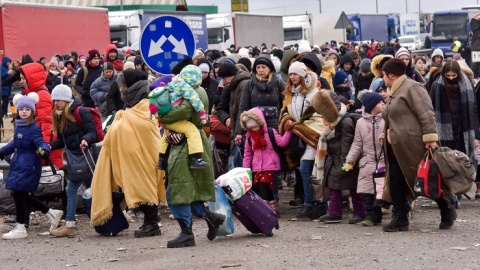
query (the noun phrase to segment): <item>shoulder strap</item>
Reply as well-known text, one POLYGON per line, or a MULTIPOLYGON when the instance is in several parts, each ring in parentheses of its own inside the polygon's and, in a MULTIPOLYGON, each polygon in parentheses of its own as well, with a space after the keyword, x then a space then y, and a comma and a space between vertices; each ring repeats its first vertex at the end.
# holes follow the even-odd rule
POLYGON ((269 127, 268 127, 268 134, 273 147, 276 152, 278 152, 278 146, 276 142, 273 130, 273 128, 269 127))
POLYGON ((381 148, 381 151, 378 157, 377 154, 376 143, 375 128, 375 124, 376 122, 374 117, 372 120, 372 127, 373 139, 373 143, 375 155, 376 166, 375 167, 375 173, 378 169, 378 165, 380 161, 380 159, 384 151, 384 147, 381 148))
POLYGON ((82 83, 82 87, 84 87, 87 77, 88 73, 88 70, 85 66, 83 67, 82 68, 84 72, 83 80, 82 83))
POLYGON ((76 120, 79 125, 83 125, 83 122, 80 115, 80 108, 83 106, 77 106, 74 110, 74 116, 76 120))

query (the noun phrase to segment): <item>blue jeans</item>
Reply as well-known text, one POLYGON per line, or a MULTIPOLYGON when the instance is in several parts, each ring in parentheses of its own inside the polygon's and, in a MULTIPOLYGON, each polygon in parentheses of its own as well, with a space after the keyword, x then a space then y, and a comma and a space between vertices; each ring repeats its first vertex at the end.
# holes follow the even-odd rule
POLYGON ((201 218, 205 218, 206 216, 205 208, 203 202, 198 201, 183 205, 171 205, 170 191, 170 187, 167 187, 166 194, 167 203, 174 217, 178 220, 180 220, 189 227, 192 221, 192 215, 194 215, 201 218))
POLYGON ((77 205, 77 194, 78 190, 82 184, 83 183, 86 188, 90 187, 91 183, 68 181, 66 189, 67 197, 67 212, 65 218, 66 221, 75 221, 75 216, 77 205))
POLYGON ((313 191, 311 185, 310 177, 311 177, 314 165, 314 160, 302 160, 300 164, 300 169, 299 167, 300 174, 302 178, 304 193, 304 205, 307 206, 312 206, 313 204, 313 191))

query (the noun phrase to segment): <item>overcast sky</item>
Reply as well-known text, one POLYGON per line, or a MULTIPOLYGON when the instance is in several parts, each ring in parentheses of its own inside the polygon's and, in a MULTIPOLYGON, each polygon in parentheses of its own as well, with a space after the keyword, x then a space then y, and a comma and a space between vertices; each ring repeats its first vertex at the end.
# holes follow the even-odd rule
MULTIPOLYGON (((376 13, 377 3, 378 3, 378 13, 406 13, 404 12, 413 13, 419 11, 419 1, 422 12, 431 12, 444 10, 457 9, 467 5, 478 5, 480 0, 249 0, 249 12, 254 13, 286 15, 295 14, 303 14, 307 11, 310 13, 320 13, 319 2, 321 2, 321 9, 322 13, 339 13, 344 10, 347 14, 357 13, 370 14, 376 13)), ((231 0, 187 0, 187 5, 217 5, 219 13, 227 13, 231 12, 231 0)))

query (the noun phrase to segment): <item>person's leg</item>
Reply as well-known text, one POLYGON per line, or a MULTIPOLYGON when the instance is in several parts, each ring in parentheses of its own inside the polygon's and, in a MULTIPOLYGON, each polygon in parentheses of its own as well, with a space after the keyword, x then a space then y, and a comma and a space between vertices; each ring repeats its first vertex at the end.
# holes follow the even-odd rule
POLYGON ((76 221, 75 216, 77 205, 77 194, 78 190, 82 183, 80 182, 68 181, 66 189, 67 195, 67 212, 65 218, 66 224, 60 227, 61 228, 51 230, 50 233, 55 236, 60 237, 66 236, 71 237, 75 236, 76 232, 76 221))
POLYGON ((404 175, 396 158, 391 156, 389 159, 389 173, 390 194, 392 199, 393 209, 393 218, 391 222, 383 227, 383 231, 387 232, 408 231, 409 227, 409 222, 407 217, 409 210, 405 196, 405 179, 404 175))
POLYGON ((190 246, 195 246, 195 242, 194 237, 192 230, 192 210, 190 204, 186 205, 172 205, 170 195, 171 197, 170 188, 168 185, 166 192, 167 203, 173 215, 179 224, 181 229, 180 234, 175 238, 167 242, 167 248, 178 248, 190 246))
POLYGON ((25 218, 24 214, 25 210, 25 205, 26 197, 28 197, 28 193, 24 192, 15 191, 13 195, 16 209, 16 219, 17 223, 15 227, 10 231, 9 232, 2 235, 2 239, 6 239, 7 240, 12 239, 16 239, 27 238, 28 236, 25 226, 25 218))
POLYGON ((295 180, 294 195, 294 199, 293 199, 289 201, 289 205, 293 206, 302 205, 303 205, 304 201, 304 195, 303 182, 299 169, 295 169, 294 171, 295 175, 295 180))
POLYGON ((50 208, 49 208, 41 201, 35 197, 31 195, 29 195, 27 199, 27 204, 46 215, 51 225, 50 230, 57 228, 59 224, 63 214, 63 211, 50 208))
POLYGON ((188 151, 189 155, 203 153, 203 146, 200 133, 197 127, 192 123, 186 120, 181 120, 171 124, 165 125, 166 129, 171 130, 178 133, 183 133, 187 139, 188 151))
POLYGON ((216 238, 219 228, 220 225, 224 223, 226 216, 221 214, 210 212, 205 206, 203 202, 195 201, 197 202, 192 202, 190 205, 192 214, 196 216, 204 219, 207 223, 208 228, 207 237, 210 241, 212 241, 216 238))
POLYGON ((158 209, 157 205, 142 205, 138 208, 144 213, 144 220, 143 224, 139 229, 134 232, 134 237, 139 238, 160 235, 161 233, 158 223, 158 209))
POLYGON ((327 214, 321 216, 319 220, 326 223, 339 223, 343 221, 342 216, 342 197, 341 190, 339 190, 329 189, 329 198, 330 196, 327 214))
POLYGON ((303 206, 300 212, 295 216, 298 218, 310 218, 313 213, 313 191, 311 186, 311 182, 310 178, 312 173, 314 161, 312 160, 302 160, 300 164, 299 170, 301 177, 303 185, 304 197, 304 201, 303 206))
POLYGON ((446 198, 442 197, 438 198, 440 199, 435 200, 440 210, 441 216, 441 222, 439 226, 439 229, 450 229, 454 224, 455 219, 456 221, 457 215, 455 209, 452 204, 452 203, 447 200, 446 198))
POLYGON ((362 199, 361 199, 356 190, 357 189, 350 189, 350 194, 352 201, 353 209, 353 213, 352 217, 349 221, 350 224, 356 224, 362 221, 365 217, 365 210, 362 199))

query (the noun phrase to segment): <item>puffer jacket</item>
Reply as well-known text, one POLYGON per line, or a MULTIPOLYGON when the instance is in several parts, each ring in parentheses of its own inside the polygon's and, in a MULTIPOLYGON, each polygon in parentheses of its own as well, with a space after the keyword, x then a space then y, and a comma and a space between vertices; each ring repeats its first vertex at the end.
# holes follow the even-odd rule
MULTIPOLYGON (((8 74, 9 66, 8 68, 8 63, 12 61, 11 60, 10 58, 5 56, 2 60, 2 63, 0 68, 1 70, 1 79, 2 81, 7 79, 10 77, 12 77, 8 74)), ((12 88, 12 85, 3 85, 2 83, 2 89, 1 87, 2 92, 2 96, 10 96, 12 88)))
POLYGON ((90 95, 90 88, 94 81, 102 75, 103 69, 101 65, 96 66, 98 67, 92 67, 87 61, 86 66, 88 72, 85 81, 85 85, 83 85, 84 72, 83 68, 79 69, 77 73, 77 78, 75 82, 75 88, 77 92, 81 94, 82 101, 84 105, 90 107, 94 107, 94 103, 90 95))
POLYGON ((106 105, 105 103, 107 99, 107 95, 111 85, 114 81, 116 81, 118 75, 116 71, 114 71, 112 78, 108 79, 103 74, 93 82, 90 88, 90 95, 92 99, 94 102, 95 107, 99 107, 101 112, 103 116, 106 116, 106 105))
MULTIPOLYGON (((75 122, 68 122, 67 125, 66 130, 62 132, 58 132, 58 138, 54 141, 50 143, 52 150, 59 149, 65 147, 70 150, 74 151, 80 149, 80 144, 83 139, 85 139, 89 146, 94 144, 97 136, 95 124, 94 124, 92 115, 88 109, 80 107, 79 114, 82 120, 82 126, 75 122)), ((74 115, 74 111, 78 106, 82 106, 80 99, 75 97, 73 102, 69 109, 69 113, 73 116, 74 115)))
POLYGON ((361 119, 359 119, 356 125, 354 141, 346 158, 346 163, 354 164, 358 162, 359 172, 357 189, 357 193, 374 194, 374 188, 372 178, 372 173, 374 173, 376 168, 385 167, 385 158, 382 149, 382 145, 379 139, 381 133, 383 132, 385 123, 381 115, 382 114, 372 115, 364 112, 361 119), (378 161, 378 167, 377 164, 376 158, 378 161))
MULTIPOLYGON (((255 107, 263 106, 276 107, 278 111, 277 117, 266 118, 266 122, 268 126, 278 130, 279 120, 279 116, 282 105, 283 97, 282 92, 284 91, 285 85, 284 81, 279 80, 274 72, 270 79, 268 82, 260 81, 255 75, 248 81, 244 84, 241 94, 238 113, 240 116, 243 112, 255 107)), ((235 134, 242 134, 242 131, 239 119, 237 119, 235 134)))
POLYGON ((354 139, 355 127, 353 121, 347 113, 337 125, 335 129, 335 135, 331 138, 327 140, 327 154, 324 169, 324 180, 327 187, 336 190, 348 190, 357 188, 358 168, 356 165, 354 169, 347 172, 342 170, 342 166, 346 162, 346 158, 350 149, 354 139))
POLYGON ((35 152, 40 148, 49 153, 50 149, 42 137, 41 131, 38 125, 34 123, 27 126, 19 121, 18 120, 15 128, 13 141, 12 141, 2 148, 2 152, 5 156, 15 153, 12 159, 6 185, 7 190, 27 192, 33 192, 37 190, 41 173, 41 157, 35 152))
MULTIPOLYGON (((51 133, 53 125, 52 119, 53 103, 49 92, 45 85, 46 75, 43 66, 37 63, 31 63, 20 66, 20 71, 25 77, 29 87, 23 91, 25 95, 33 92, 37 93, 39 97, 39 101, 35 105, 36 122, 40 128, 45 141, 49 142, 55 139, 56 135, 51 133)), ((53 164, 59 168, 63 168, 62 150, 52 151, 50 157, 53 164)))
MULTIPOLYGON (((265 119, 261 110, 257 108, 253 108, 241 115, 242 119, 240 120, 242 128, 247 128, 243 118, 246 117, 253 119, 263 128, 263 136, 267 144, 265 148, 254 150, 252 147, 254 143, 251 137, 250 130, 247 130, 246 135, 244 151, 243 167, 251 168, 253 172, 276 171, 281 170, 280 158, 278 154, 274 149, 268 133, 268 127, 265 123, 265 119)), ((277 145, 281 147, 287 146, 291 137, 291 132, 287 130, 282 137, 274 128, 273 131, 274 137, 277 145)))
POLYGON ((60 84, 67 84, 66 80, 66 76, 62 76, 61 73, 55 75, 49 71, 47 73, 46 82, 45 84, 49 92, 51 93, 54 87, 60 84))

